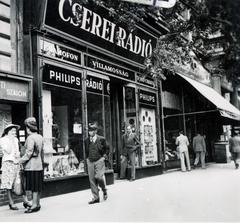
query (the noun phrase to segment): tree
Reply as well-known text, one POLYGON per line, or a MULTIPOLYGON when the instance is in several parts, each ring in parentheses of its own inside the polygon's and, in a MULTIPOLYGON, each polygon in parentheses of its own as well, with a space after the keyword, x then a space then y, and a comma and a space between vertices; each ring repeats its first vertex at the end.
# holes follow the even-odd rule
POLYGON ((157 45, 151 58, 146 58, 146 72, 156 78, 164 79, 163 74, 174 73, 179 66, 189 64, 193 71, 196 65, 193 59, 194 56, 198 57, 205 65, 213 55, 215 45, 209 41, 210 37, 216 34, 220 34, 224 56, 220 61, 219 67, 206 67, 212 72, 222 74, 227 74, 228 79, 232 80, 236 80, 239 75, 238 71, 240 67, 239 58, 240 60, 240 14, 238 11, 240 4, 240 0, 178 0, 176 4, 173 8, 168 9, 149 6, 117 0, 112 1, 108 0, 103 1, 99 0, 82 0, 83 3, 87 3, 99 5, 106 8, 116 23, 126 23, 130 31, 134 30, 136 24, 143 20, 150 14, 159 22, 166 26, 169 32, 158 39, 157 45))

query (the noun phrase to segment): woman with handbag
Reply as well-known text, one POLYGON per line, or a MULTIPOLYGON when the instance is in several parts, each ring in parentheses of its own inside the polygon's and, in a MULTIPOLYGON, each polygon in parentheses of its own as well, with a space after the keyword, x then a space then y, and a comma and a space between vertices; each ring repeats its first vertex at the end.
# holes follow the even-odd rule
MULTIPOLYGON (((20 170, 19 159, 20 159, 19 142, 17 138, 17 131, 20 127, 19 125, 11 124, 10 124, 5 127, 2 136, 0 140, 0 146, 2 150, 3 154, 2 163, 2 178, 1 189, 6 189, 7 191, 8 198, 9 202, 9 208, 12 210, 18 210, 18 208, 14 203, 14 201, 12 197, 13 189, 14 186, 20 170)), ((24 202, 24 206, 30 206, 30 204, 27 200, 27 198, 24 193, 23 198, 24 202)), ((22 187, 21 190, 23 189, 22 187)))
POLYGON ((24 165, 24 170, 26 181, 26 189, 27 191, 31 191, 32 193, 33 200, 32 201, 32 205, 29 209, 24 212, 27 213, 31 213, 39 211, 41 207, 40 204, 40 195, 42 190, 43 180, 43 138, 39 133, 38 135, 38 130, 36 120, 34 117, 29 117, 24 122, 28 136, 25 143, 25 153, 20 160, 20 163, 24 165))

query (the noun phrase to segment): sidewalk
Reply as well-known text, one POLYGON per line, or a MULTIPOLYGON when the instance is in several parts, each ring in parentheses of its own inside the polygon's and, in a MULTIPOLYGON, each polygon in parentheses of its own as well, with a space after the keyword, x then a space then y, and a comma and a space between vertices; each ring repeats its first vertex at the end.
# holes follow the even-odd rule
POLYGON ((38 212, 30 214, 25 214, 22 204, 18 204, 20 211, 12 211, 6 206, 0 207, 0 221, 31 222, 57 221, 61 222, 78 221, 96 221, 100 222, 127 221, 189 221, 240 221, 240 195, 239 191, 240 187, 240 170, 235 170, 233 163, 228 164, 210 164, 205 170, 200 168, 190 171, 192 172, 171 171, 161 175, 152 177, 145 178, 131 182, 125 180, 117 181, 112 185, 108 186, 109 199, 106 201, 102 201, 102 192, 101 195, 101 203, 88 206, 88 202, 91 198, 91 190, 87 190, 51 197, 41 199, 42 210, 38 212))

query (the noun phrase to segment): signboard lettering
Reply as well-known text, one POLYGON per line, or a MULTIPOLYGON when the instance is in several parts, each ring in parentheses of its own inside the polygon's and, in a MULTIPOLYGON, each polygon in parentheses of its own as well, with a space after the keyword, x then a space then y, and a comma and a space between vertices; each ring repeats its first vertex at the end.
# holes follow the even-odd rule
POLYGON ((156 94, 154 93, 141 90, 139 90, 139 102, 141 103, 153 105, 156 105, 156 94))
POLYGON ((89 91, 101 94, 110 95, 110 84, 108 80, 103 80, 103 79, 92 76, 89 76, 88 74, 86 81, 86 85, 87 91, 89 91))
POLYGON ((137 82, 139 83, 153 87, 156 87, 156 85, 153 79, 151 79, 147 77, 142 77, 138 75, 136 77, 137 82))
POLYGON ((28 90, 28 84, 26 83, 21 82, 17 82, 10 80, 4 79, 0 79, 0 98, 3 99, 8 100, 19 101, 28 102, 29 97, 28 90))
POLYGON ((81 65, 81 54, 66 47, 59 45, 60 44, 50 42, 50 41, 40 39, 40 46, 41 52, 39 52, 43 55, 58 59, 65 61, 71 62, 77 64, 81 65))
POLYGON ((45 82, 68 87, 77 89, 81 89, 81 73, 73 72, 75 71, 65 69, 60 67, 52 66, 54 65, 45 64, 43 71, 43 82, 45 82))
POLYGON ((101 72, 106 72, 115 76, 121 77, 124 78, 131 80, 134 80, 134 72, 123 68, 112 64, 99 59, 88 56, 85 56, 85 62, 86 66, 87 66, 96 70, 103 71, 101 72))

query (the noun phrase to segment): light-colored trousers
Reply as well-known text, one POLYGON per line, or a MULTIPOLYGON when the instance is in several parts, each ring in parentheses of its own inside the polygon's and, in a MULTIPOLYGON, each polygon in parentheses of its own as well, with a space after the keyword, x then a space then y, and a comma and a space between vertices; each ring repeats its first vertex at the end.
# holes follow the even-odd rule
POLYGON ((103 157, 98 160, 94 162, 89 161, 89 159, 87 159, 88 172, 90 185, 92 194, 93 194, 93 199, 99 199, 99 193, 98 184, 104 193, 105 191, 106 193, 106 186, 105 171, 105 164, 104 160, 105 160, 103 157))
POLYGON ((186 171, 185 161, 186 159, 187 169, 190 170, 191 170, 190 164, 189 153, 188 151, 181 151, 183 152, 179 152, 180 159, 181 165, 181 169, 182 171, 186 171))
POLYGON ((198 151, 200 152, 195 152, 196 156, 195 158, 194 165, 195 167, 199 162, 200 159, 201 161, 201 167, 204 168, 205 168, 205 156, 206 152, 204 151, 198 151))
POLYGON ((120 178, 125 178, 126 176, 126 170, 128 162, 128 159, 129 158, 131 166, 131 179, 135 179, 136 167, 135 168, 136 156, 136 152, 134 151, 135 152, 128 153, 128 158, 126 156, 123 156, 121 160, 120 178))

